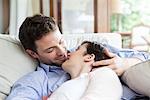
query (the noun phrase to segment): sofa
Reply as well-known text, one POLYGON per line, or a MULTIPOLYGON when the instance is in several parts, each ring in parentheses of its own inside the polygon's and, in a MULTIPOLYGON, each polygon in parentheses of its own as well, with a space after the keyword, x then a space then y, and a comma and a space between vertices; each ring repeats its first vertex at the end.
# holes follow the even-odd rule
MULTIPOLYGON (((0 99, 5 99, 5 98, 9 93, 13 84, 21 77, 26 74, 35 70, 37 63, 36 61, 26 54, 22 46, 17 38, 9 35, 0 34, 0 99)), ((63 35, 65 39, 67 44, 67 49, 72 48, 79 45, 82 41, 87 40, 110 44, 115 47, 120 48, 121 48, 122 44, 121 43, 121 38, 120 34, 114 33, 99 33, 95 34, 91 33, 88 33, 84 34, 67 34, 63 35)))

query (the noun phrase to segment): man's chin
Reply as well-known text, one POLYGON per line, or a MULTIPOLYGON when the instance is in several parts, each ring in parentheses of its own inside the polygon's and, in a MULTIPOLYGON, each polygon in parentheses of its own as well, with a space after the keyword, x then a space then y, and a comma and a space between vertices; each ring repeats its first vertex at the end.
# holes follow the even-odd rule
POLYGON ((63 63, 63 61, 64 63, 66 59, 61 60, 63 59, 59 60, 54 61, 56 62, 42 62, 45 64, 49 65, 60 66, 61 68, 61 66, 63 63))
POLYGON ((57 62, 51 64, 58 66, 60 66, 61 68, 62 64, 66 61, 64 60, 57 62))
POLYGON ((43 64, 49 65, 61 67, 61 66, 63 62, 63 61, 59 62, 55 62, 51 63, 53 62, 47 63, 42 62, 45 63, 43 64))
POLYGON ((61 66, 65 61, 66 60, 59 62, 58 65, 61 66))
POLYGON ((50 65, 54 66, 61 67, 62 64, 51 63, 50 65))
POLYGON ((58 64, 62 64, 63 63, 68 59, 66 58, 62 59, 61 58, 58 62, 58 64))

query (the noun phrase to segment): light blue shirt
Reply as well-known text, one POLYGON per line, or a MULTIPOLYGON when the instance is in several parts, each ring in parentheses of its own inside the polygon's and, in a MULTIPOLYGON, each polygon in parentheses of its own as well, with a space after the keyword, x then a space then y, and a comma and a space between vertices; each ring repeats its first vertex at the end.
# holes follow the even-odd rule
MULTIPOLYGON (((42 100, 43 95, 44 96, 48 96, 54 91, 63 83, 69 79, 70 79, 70 77, 66 72, 65 73, 61 67, 46 65, 41 63, 37 68, 37 71, 35 71, 23 77, 14 84, 12 88, 11 92, 7 99, 8 100, 42 100)), ((126 58, 134 57, 138 58, 144 61, 150 59, 150 55, 146 54, 148 53, 133 51, 135 50, 128 50, 130 49, 124 50, 125 49, 120 50, 116 49, 107 45, 105 46, 112 52, 116 54, 121 57, 128 57, 126 58)), ((130 98, 129 94, 127 97, 122 97, 124 98, 130 98)), ((126 99, 128 100, 130 99, 126 99)))
POLYGON ((37 71, 30 73, 23 77, 15 83, 12 89, 10 94, 7 99, 8 100, 42 100, 43 95, 44 96, 47 96, 51 94, 54 91, 63 83, 69 79, 70 79, 70 77, 67 73, 63 71, 61 67, 52 66, 46 65, 41 63, 37 68, 37 71))

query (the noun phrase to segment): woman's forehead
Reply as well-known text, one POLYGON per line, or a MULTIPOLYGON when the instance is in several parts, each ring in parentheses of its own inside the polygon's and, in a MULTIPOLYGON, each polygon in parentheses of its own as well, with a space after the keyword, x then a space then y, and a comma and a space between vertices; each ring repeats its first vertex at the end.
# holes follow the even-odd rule
POLYGON ((87 48, 88 43, 84 43, 79 46, 81 47, 87 48))
POLYGON ((79 49, 83 49, 82 50, 86 51, 87 47, 87 43, 81 45, 77 48, 79 49))

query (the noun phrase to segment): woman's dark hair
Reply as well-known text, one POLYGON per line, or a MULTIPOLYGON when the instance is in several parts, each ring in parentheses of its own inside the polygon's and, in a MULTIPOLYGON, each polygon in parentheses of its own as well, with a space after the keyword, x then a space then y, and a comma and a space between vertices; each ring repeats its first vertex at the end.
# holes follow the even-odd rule
POLYGON ((84 41, 84 43, 83 41, 81 45, 86 44, 88 45, 86 45, 87 49, 86 54, 94 54, 95 55, 95 59, 93 60, 98 61, 106 59, 107 59, 111 58, 104 53, 104 48, 105 48, 101 43, 86 41, 84 41))
POLYGON ((23 23, 22 24, 19 30, 19 38, 25 50, 28 49, 35 51, 36 51, 36 48, 35 41, 40 39, 44 36, 48 34, 50 32, 54 32, 57 28, 57 26, 53 18, 52 17, 48 17, 43 15, 35 15, 31 17, 27 17, 23 23))

